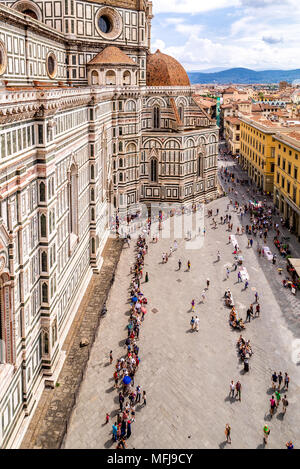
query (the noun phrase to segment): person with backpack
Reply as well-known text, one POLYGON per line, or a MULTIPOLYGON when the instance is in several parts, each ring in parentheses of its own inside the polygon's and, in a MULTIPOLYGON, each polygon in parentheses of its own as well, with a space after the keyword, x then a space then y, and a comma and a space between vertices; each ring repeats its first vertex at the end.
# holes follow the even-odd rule
POLYGON ((192 331, 193 329, 194 331, 194 317, 192 317, 190 323, 192 331))

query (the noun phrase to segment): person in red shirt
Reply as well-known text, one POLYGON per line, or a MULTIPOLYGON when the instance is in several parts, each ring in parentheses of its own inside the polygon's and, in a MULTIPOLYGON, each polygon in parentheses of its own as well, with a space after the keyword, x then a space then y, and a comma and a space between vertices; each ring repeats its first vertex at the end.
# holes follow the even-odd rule
POLYGON ((273 416, 276 405, 276 404, 273 394, 272 397, 270 400, 270 413, 271 417, 273 416))

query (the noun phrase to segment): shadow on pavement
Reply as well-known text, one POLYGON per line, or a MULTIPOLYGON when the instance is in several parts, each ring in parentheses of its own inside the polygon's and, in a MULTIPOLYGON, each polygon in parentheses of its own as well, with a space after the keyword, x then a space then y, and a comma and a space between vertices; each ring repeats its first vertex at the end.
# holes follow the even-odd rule
POLYGON ((223 442, 219 444, 219 448, 222 449, 224 449, 227 444, 227 440, 223 441, 223 442))
POLYGON ((107 440, 104 445, 105 448, 111 448, 111 446, 115 443, 112 438, 108 440, 107 440))

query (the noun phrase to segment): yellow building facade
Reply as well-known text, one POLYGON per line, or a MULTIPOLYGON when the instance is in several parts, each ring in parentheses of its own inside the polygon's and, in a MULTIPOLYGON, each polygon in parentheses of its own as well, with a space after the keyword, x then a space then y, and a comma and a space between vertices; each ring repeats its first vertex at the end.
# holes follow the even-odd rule
POLYGON ((287 133, 278 133, 275 137, 275 164, 274 187, 274 203, 279 210, 282 216, 288 223, 291 229, 300 237, 300 223, 299 219, 300 215, 300 130, 291 130, 287 133))
POLYGON ((261 117, 251 117, 240 116, 240 134, 241 142, 240 149, 240 163, 243 169, 247 170, 249 176, 256 186, 264 192, 269 193, 273 192, 275 164, 275 153, 274 136, 280 127, 277 125, 261 117))

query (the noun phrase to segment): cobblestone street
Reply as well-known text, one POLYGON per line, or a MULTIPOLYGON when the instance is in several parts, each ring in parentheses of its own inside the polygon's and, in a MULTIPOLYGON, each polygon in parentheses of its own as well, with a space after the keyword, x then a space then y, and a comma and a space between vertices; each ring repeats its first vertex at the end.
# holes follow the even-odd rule
MULTIPOLYGON (((126 442, 129 448, 263 448, 263 427, 267 421, 271 431, 267 448, 284 448, 287 440, 292 439, 296 447, 300 440, 299 409, 300 374, 295 352, 299 341, 292 331, 293 325, 286 320, 286 309, 292 309, 295 298, 284 297, 270 265, 266 260, 258 259, 255 249, 247 248, 247 235, 237 237, 250 278, 249 288, 244 291, 244 284, 237 284, 237 272, 231 272, 227 281, 225 269, 233 263, 232 245, 228 243, 227 225, 217 225, 217 229, 212 229, 211 218, 205 217, 206 234, 203 247, 198 250, 188 250, 190 243, 177 238, 178 248, 166 264, 161 264, 161 256, 173 243, 172 239, 162 239, 156 245, 149 241, 149 249, 144 270, 149 272, 149 283, 142 284, 142 289, 149 302, 139 341, 141 362, 135 381, 135 387, 139 384, 147 391, 147 407, 137 405, 136 420, 132 426, 132 437, 126 442), (230 310, 224 306, 223 294, 226 288, 231 288, 237 309, 245 321, 247 307, 254 302, 255 288, 260 296, 261 316, 247 324, 242 336, 246 339, 250 339, 254 353, 250 361, 250 372, 245 374, 237 352, 236 343, 240 333, 231 329, 228 320, 230 310), (281 413, 282 405, 270 420, 269 401, 272 394, 271 375, 274 370, 288 372, 291 381, 288 395, 289 406, 285 416, 281 413), (240 379, 242 386, 242 402, 229 398, 229 383, 240 379), (200 319, 200 333, 190 331, 191 301, 194 297, 196 301, 195 313, 200 319), (231 424, 232 445, 226 445, 224 431, 225 423, 231 424), (208 276, 211 280, 205 303, 201 303, 201 295, 208 276), (178 258, 182 259, 182 270, 177 271, 178 258), (191 260, 191 272, 186 271, 187 260, 191 260), (221 251, 221 260, 217 262, 217 250, 221 251), (285 304, 283 311, 279 296, 285 304)), ((129 313, 128 290, 130 280, 129 269, 134 260, 134 239, 130 247, 123 250, 107 305, 108 313, 102 322, 92 350, 87 370, 68 429, 64 444, 64 448, 115 448, 111 435, 111 428, 118 410, 118 393, 113 387, 113 365, 109 365, 109 351, 113 350, 114 361, 125 353, 124 342, 129 313), (105 425, 105 412, 110 412, 112 418, 109 425, 105 425)), ((225 212, 228 201, 226 197, 210 203, 206 208, 219 208, 221 216, 225 212)), ((234 232, 240 220, 235 212, 231 211, 234 232)))

